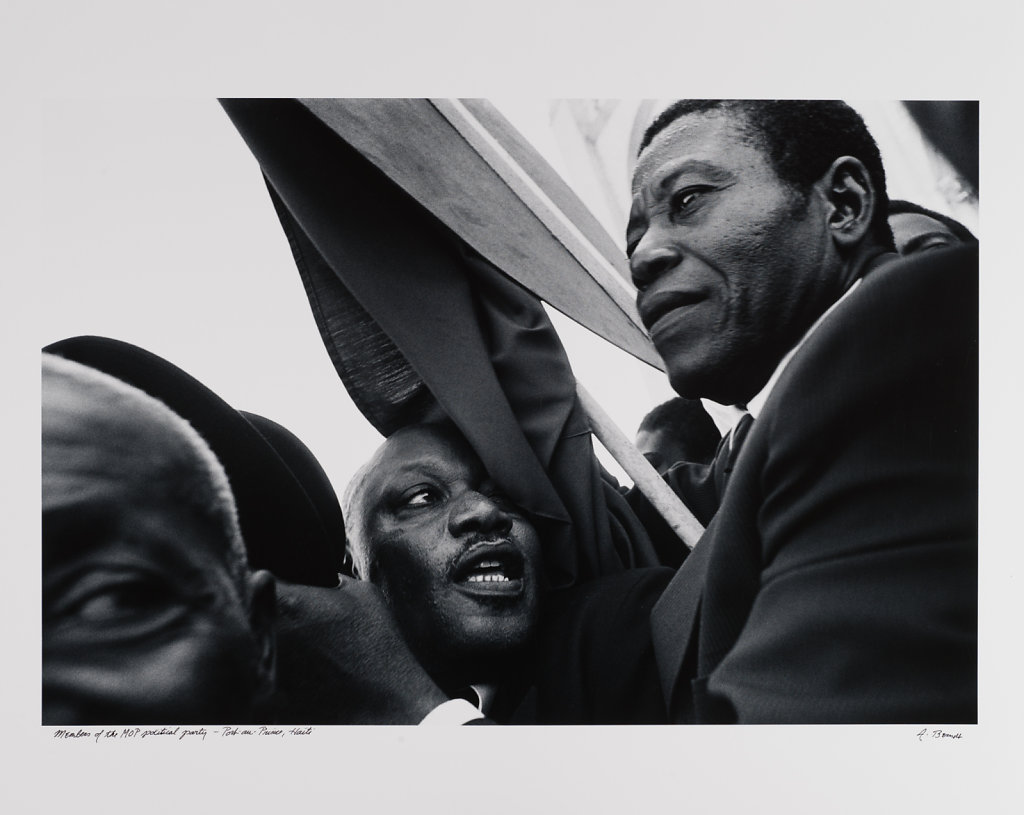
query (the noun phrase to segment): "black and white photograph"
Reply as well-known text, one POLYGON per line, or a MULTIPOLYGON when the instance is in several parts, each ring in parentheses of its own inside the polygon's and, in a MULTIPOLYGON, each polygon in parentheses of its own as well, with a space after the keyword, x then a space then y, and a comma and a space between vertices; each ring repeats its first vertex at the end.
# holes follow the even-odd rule
MULTIPOLYGON (((18 552, 17 676, 8 753, 24 742, 25 779, 65 776, 67 789, 23 782, 11 811, 276 810, 309 806, 475 809, 492 793, 496 812, 647 809, 691 805, 723 811, 1014 811, 1012 712, 1002 713, 1021 670, 1017 635, 996 628, 1020 616, 994 507, 1006 490, 988 452, 996 424, 1008 426, 1015 365, 989 353, 1018 347, 993 305, 1013 301, 998 237, 1005 222, 989 199, 996 104, 985 86, 811 80, 801 83, 684 79, 599 85, 543 81, 525 81, 402 83, 220 81, 132 80, 107 88, 49 70, 40 97, 18 99, 11 168, 8 352, 26 390, 8 420, 20 449, 18 552), (1010 371, 997 392, 990 372, 1010 371)), ((657 49, 657 11, 616 52, 657 49)), ((552 44, 526 25, 519 39, 552 44)), ((724 74, 756 58, 749 48, 724 74)))

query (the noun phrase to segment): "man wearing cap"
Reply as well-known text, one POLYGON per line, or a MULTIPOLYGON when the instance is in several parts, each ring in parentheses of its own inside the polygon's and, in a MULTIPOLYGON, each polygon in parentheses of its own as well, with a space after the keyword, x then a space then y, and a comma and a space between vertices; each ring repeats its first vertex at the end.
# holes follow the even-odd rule
MULTIPOLYGON (((136 395, 133 402, 111 402, 105 411, 111 424, 131 424, 135 402, 156 404, 189 434, 227 479, 217 489, 228 487, 236 544, 246 548, 242 555, 265 581, 276 576, 276 617, 271 589, 267 625, 272 621, 276 632, 276 682, 273 699, 262 699, 261 719, 285 723, 390 722, 401 716, 423 717, 443 696, 414 661, 375 585, 348 580, 343 603, 331 605, 329 634, 313 612, 319 608, 317 587, 334 601, 344 558, 345 534, 340 506, 330 481, 312 453, 289 430, 264 417, 234 409, 218 395, 176 365, 136 345, 105 337, 79 336, 53 343, 44 350, 65 358, 47 357, 49 364, 71 366, 136 395), (352 685, 348 694, 339 694, 336 670, 339 665, 348 678, 365 671, 365 686, 352 685), (386 694, 377 691, 376 680, 394 669, 406 678, 386 694), (168 405, 188 421, 187 425, 168 409, 168 405), (433 692, 437 698, 424 701, 433 692)), ((103 451, 117 437, 113 432, 95 436, 97 451, 92 470, 116 480, 119 458, 103 451)), ((111 670, 133 666, 147 667, 148 640, 141 636, 136 644, 139 654, 110 652, 111 670)), ((90 507, 78 506, 62 513, 62 534, 72 540, 88 522, 90 507)), ((180 513, 179 496, 170 488, 157 495, 157 509, 171 519, 180 513)), ((152 712, 134 711, 135 721, 176 721, 156 703, 152 712)), ((118 696, 136 687, 117 682, 110 687, 108 715, 119 716, 116 707, 118 696)), ((44 432, 44 456, 60 467, 62 449, 44 432)), ((144 468, 147 445, 141 442, 133 452, 144 468)), ((160 578, 170 587, 182 576, 170 570, 160 578)), ((90 439, 74 437, 75 444, 85 445, 90 439)), ((187 599, 187 583, 178 592, 187 599)), ((76 670, 75 660, 68 658, 69 669, 76 670)), ((157 610, 164 595, 155 595, 157 610)), ((145 681, 136 686, 146 693, 145 681)))
POLYGON ((42 720, 44 724, 194 724, 258 721, 274 687, 274 581, 266 571, 250 572, 226 475, 210 449, 193 428, 159 401, 107 375, 71 361, 44 354, 42 389, 42 459, 43 599, 42 720))

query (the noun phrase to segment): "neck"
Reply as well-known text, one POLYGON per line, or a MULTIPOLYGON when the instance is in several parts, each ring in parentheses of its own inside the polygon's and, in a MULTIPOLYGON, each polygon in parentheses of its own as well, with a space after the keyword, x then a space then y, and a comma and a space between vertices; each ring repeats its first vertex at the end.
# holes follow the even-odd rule
POLYGON ((753 359, 749 368, 741 372, 743 376, 736 376, 736 380, 745 383, 745 391, 728 394, 731 398, 724 400, 711 396, 721 404, 743 405, 762 391, 784 358, 821 316, 830 308, 863 276, 883 263, 898 256, 890 251, 873 243, 860 248, 833 272, 828 286, 817 292, 817 299, 805 309, 803 321, 795 321, 772 339, 771 343, 765 343, 763 356, 753 359))
POLYGON ((477 657, 471 661, 456 663, 450 659, 444 666, 424 665, 428 673, 437 685, 448 695, 455 694, 471 686, 497 686, 510 670, 506 659, 481 659, 477 657))
POLYGON ((844 265, 839 278, 840 289, 836 299, 843 294, 859 279, 882 263, 897 257, 893 250, 885 248, 873 243, 864 247, 844 265))

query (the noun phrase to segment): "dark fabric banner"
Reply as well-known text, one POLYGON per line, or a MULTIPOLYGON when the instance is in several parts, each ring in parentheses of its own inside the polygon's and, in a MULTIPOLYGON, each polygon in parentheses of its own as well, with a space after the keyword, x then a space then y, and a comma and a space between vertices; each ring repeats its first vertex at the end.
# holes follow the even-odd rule
POLYGON ((428 415, 437 405, 455 422, 507 495, 531 514, 545 542, 549 581, 556 587, 636 566, 656 565, 657 560, 649 538, 595 458, 587 419, 576 398, 574 377, 560 342, 538 299, 473 251, 297 100, 225 100, 223 106, 259 162, 308 295, 313 314, 335 368, 360 411, 384 435, 428 415))

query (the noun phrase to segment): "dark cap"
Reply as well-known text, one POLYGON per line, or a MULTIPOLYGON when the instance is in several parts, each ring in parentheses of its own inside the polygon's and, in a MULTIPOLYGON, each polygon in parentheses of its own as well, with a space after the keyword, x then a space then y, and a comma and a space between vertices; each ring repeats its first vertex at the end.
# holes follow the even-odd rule
POLYGON ((343 520, 338 498, 324 470, 308 448, 286 428, 262 416, 238 411, 192 376, 166 360, 139 347, 118 340, 93 336, 78 336, 47 345, 45 351, 100 370, 158 399, 186 420, 204 438, 223 465, 233 491, 251 568, 266 569, 286 581, 321 586, 335 586, 342 566, 345 543, 343 520))

